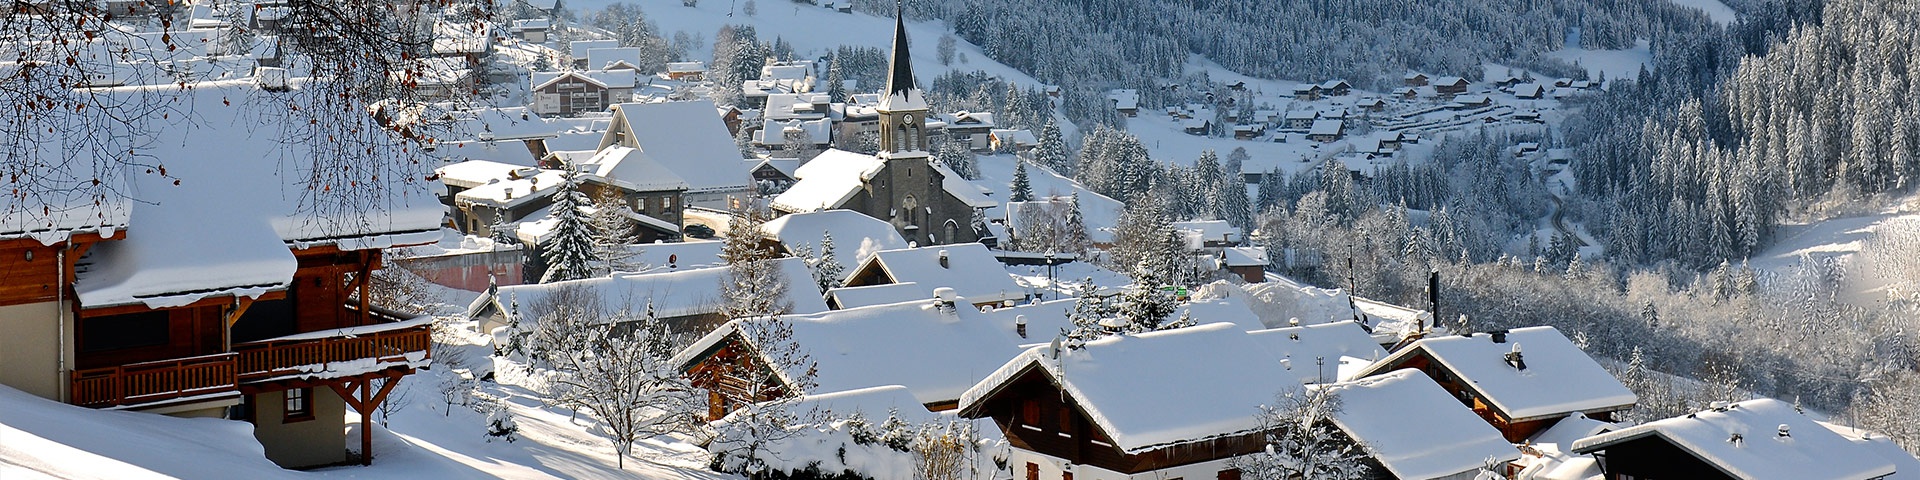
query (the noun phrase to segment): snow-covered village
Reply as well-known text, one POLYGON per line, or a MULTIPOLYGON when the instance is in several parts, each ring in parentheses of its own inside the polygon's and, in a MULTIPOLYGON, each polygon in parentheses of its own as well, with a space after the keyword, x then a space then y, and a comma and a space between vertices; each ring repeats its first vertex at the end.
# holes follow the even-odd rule
POLYGON ((705 480, 1920 479, 1920 77, 1920 3, 1879 0, 1197 1, 1153 0, 20 0, 0 19, 0 137, 0 479, 617 478, 705 480))

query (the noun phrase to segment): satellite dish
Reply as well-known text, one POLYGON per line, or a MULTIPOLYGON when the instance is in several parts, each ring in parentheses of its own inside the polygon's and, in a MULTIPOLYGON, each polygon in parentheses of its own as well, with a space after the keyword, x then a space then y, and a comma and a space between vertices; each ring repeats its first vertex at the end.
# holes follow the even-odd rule
POLYGON ((1051 342, 1050 349, 1051 358, 1058 360, 1062 347, 1062 339, 1057 335, 1056 338, 1051 342))

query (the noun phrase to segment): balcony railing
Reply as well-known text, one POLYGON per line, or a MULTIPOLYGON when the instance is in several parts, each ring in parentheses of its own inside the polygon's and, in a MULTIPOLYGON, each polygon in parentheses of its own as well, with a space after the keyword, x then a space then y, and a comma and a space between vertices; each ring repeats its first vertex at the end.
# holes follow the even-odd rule
POLYGON ((406 364, 425 359, 430 355, 431 333, 428 325, 414 325, 398 328, 370 331, 355 331, 333 336, 270 340, 236 346, 239 381, 254 381, 299 374, 326 376, 324 372, 353 373, 370 368, 384 368, 397 364, 406 364), (345 362, 360 362, 353 366, 341 367, 345 362))
POLYGON ((75 371, 72 375, 71 402, 76 405, 99 408, 151 403, 237 391, 236 353, 220 354, 75 371))

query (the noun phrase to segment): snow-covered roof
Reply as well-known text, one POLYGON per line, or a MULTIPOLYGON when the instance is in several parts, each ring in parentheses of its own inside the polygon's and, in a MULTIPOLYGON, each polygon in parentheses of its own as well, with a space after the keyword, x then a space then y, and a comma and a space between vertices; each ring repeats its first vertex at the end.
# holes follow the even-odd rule
POLYGON ((601 48, 617 48, 619 45, 619 40, 577 40, 569 42, 569 49, 575 58, 584 58, 590 50, 601 48))
POLYGON ((1282 363, 1280 367, 1303 383, 1326 383, 1347 380, 1342 371, 1355 371, 1387 356, 1387 352, 1374 341, 1369 333, 1351 320, 1331 323, 1251 331, 1251 337, 1282 363))
MULTIPOLYGON (((603 277, 539 284, 499 286, 497 296, 499 302, 517 301, 523 313, 531 305, 542 301, 563 288, 583 287, 597 294, 604 312, 628 311, 637 314, 644 311, 650 300, 658 318, 677 317, 718 313, 726 303, 720 287, 728 275, 728 267, 717 267, 639 274, 617 274, 603 277)), ((788 286, 786 300, 791 306, 792 313, 802 314, 824 312, 827 308, 812 286, 811 275, 801 259, 784 258, 776 260, 788 286)), ((494 300, 484 293, 475 300, 476 304, 494 300)))
POLYGON ((1000 263, 983 244, 967 243, 880 251, 862 264, 860 268, 849 271, 849 278, 855 278, 865 270, 876 268, 883 270, 895 283, 916 283, 923 287, 926 298, 932 298, 934 290, 941 287, 953 288, 956 294, 977 303, 997 302, 1024 297, 1025 289, 1016 284, 1000 263))
POLYGON ((773 206, 793 212, 813 212, 840 207, 861 190, 862 186, 885 166, 885 161, 875 156, 835 149, 827 149, 810 161, 800 166, 794 173, 799 180, 786 191, 775 197, 771 202, 773 206))
POLYGON ((1032 131, 1025 129, 994 129, 989 133, 995 138, 1004 144, 1023 146, 1038 146, 1038 141, 1032 131))
POLYGON ((90 268, 78 276, 75 287, 83 308, 142 303, 154 308, 184 305, 206 297, 233 294, 256 296, 289 283, 297 266, 289 245, 299 248, 331 244, 347 251, 436 242, 445 210, 436 197, 434 182, 403 174, 380 177, 384 191, 364 198, 344 193, 320 201, 345 203, 336 208, 316 207, 304 181, 313 167, 306 144, 280 138, 282 126, 253 105, 285 105, 276 101, 249 102, 255 95, 276 95, 262 91, 249 79, 174 86, 130 87, 96 92, 106 97, 163 93, 177 114, 172 121, 147 122, 154 129, 136 149, 144 157, 167 167, 164 173, 129 167, 127 193, 136 200, 130 208, 127 239, 101 243, 89 252, 90 268))
POLYGON ((591 168, 592 175, 620 187, 634 191, 648 191, 684 190, 689 187, 686 181, 639 149, 615 145, 602 150, 585 162, 584 168, 591 168))
POLYGON ((691 193, 746 189, 750 183, 749 163, 745 162, 711 101, 701 100, 684 102, 634 103, 615 105, 616 121, 625 128, 610 129, 601 143, 609 145, 614 138, 631 136, 618 143, 636 147, 684 179, 691 193))
POLYGON ((637 68, 643 63, 641 59, 641 49, 637 47, 616 47, 612 48, 598 48, 590 49, 585 52, 588 62, 587 67, 591 70, 606 70, 621 64, 637 68))
POLYGON ((635 71, 626 69, 615 69, 609 70, 594 69, 547 72, 531 72, 530 81, 533 90, 540 90, 566 78, 573 78, 583 80, 603 88, 634 88, 638 83, 638 77, 635 71))
POLYGON ((908 244, 890 224, 859 213, 847 210, 827 210, 823 211, 784 215, 768 221, 762 225, 762 233, 790 248, 807 246, 818 254, 824 236, 829 232, 834 236, 835 260, 842 265, 842 272, 850 271, 878 251, 906 248, 908 244))
POLYGON ((1319 114, 1318 110, 1307 109, 1305 110, 1295 110, 1286 112, 1284 118, 1287 120, 1313 120, 1318 118, 1319 114))
POLYGON ((1308 135, 1324 135, 1331 136, 1340 135, 1344 126, 1344 121, 1336 119, 1322 119, 1314 121, 1309 131, 1308 135))
POLYGON ((690 61, 686 62, 670 62, 666 64, 667 71, 671 73, 701 73, 706 71, 706 66, 703 62, 695 61, 690 61))
POLYGON ((1469 83, 1467 80, 1462 77, 1454 76, 1445 76, 1434 79, 1431 83, 1432 86, 1454 86, 1465 85, 1469 83))
POLYGON ((1350 86, 1347 81, 1335 79, 1337 80, 1328 80, 1319 85, 1323 89, 1329 90, 1339 88, 1348 87, 1350 86))
POLYGON ((0 195, 0 240, 33 238, 47 245, 67 241, 73 234, 95 232, 110 238, 127 226, 133 206, 132 199, 112 192, 125 190, 127 173, 113 170, 95 173, 89 162, 52 162, 35 169, 45 183, 57 187, 33 194, 14 194, 0 195), (99 190, 86 189, 96 178, 101 182, 99 190), (96 191, 101 195, 96 205, 96 191))
POLYGON ((452 122, 450 135, 458 138, 488 141, 555 137, 571 127, 567 125, 548 121, 526 107, 502 107, 449 111, 446 115, 452 122))
POLYGON ((551 20, 544 18, 533 18, 529 19, 523 19, 513 20, 510 29, 514 31, 539 30, 545 30, 551 28, 551 20))
POLYGON ((1333 422, 1350 437, 1362 443, 1366 451, 1396 478, 1410 479, 1441 478, 1480 469, 1490 457, 1501 462, 1520 459, 1520 451, 1504 439, 1501 433, 1462 405, 1430 378, 1414 370, 1399 370, 1378 376, 1325 386, 1339 398, 1341 408, 1333 414, 1333 422))
POLYGON ((1184 231, 1193 236, 1198 236, 1202 242, 1213 241, 1238 242, 1241 235, 1240 229, 1223 220, 1196 220, 1192 221, 1174 222, 1170 225, 1175 229, 1184 231))
POLYGON ((475 203, 484 204, 500 208, 513 208, 531 201, 548 198, 564 182, 563 173, 556 170, 539 169, 533 176, 513 176, 490 180, 485 184, 475 186, 455 195, 456 203, 462 205, 475 203))
POLYGON ((1455 102, 1464 105, 1474 105, 1490 103, 1491 99, 1485 95, 1474 94, 1472 95, 1462 95, 1455 97, 1455 102))
POLYGON ((1894 464, 1896 471, 1894 475, 1884 478, 1884 480, 1909 480, 1920 477, 1920 460, 1885 435, 1874 434, 1860 429, 1824 422, 1817 422, 1828 429, 1853 442, 1861 448, 1870 450, 1894 464))
POLYGON ((843 309, 923 300, 927 298, 925 290, 915 283, 908 282, 890 284, 834 288, 825 293, 829 300, 829 305, 843 309))
MULTIPOLYGON (((1580 453, 1593 453, 1624 442, 1651 436, 1657 436, 1734 478, 1751 479, 1801 479, 1818 478, 1844 480, 1879 478, 1896 472, 1895 465, 1871 449, 1863 447, 1820 425, 1785 402, 1765 398, 1735 403, 1724 409, 1714 409, 1648 423, 1582 439, 1574 443, 1573 450, 1580 453), (1782 428, 1787 429, 1788 436, 1779 435, 1782 428)), ((1615 456, 1609 460, 1620 462, 1629 459, 1615 456)))
POLYGON ((432 51, 435 55, 452 54, 475 54, 487 52, 492 47, 492 38, 484 27, 479 27, 466 23, 443 20, 436 21, 432 47, 432 51))
POLYGON ((1256 416, 1258 406, 1271 403, 1279 392, 1304 388, 1291 376, 1270 374, 1277 362, 1240 329, 1230 324, 1212 324, 1133 335, 1116 335, 1089 342, 1081 350, 1063 349, 1055 359, 1050 345, 1028 349, 963 394, 959 406, 964 413, 1032 369, 1043 371, 1126 453, 1138 453, 1172 445, 1256 432, 1262 428, 1256 416))
POLYGON ((929 165, 943 177, 943 190, 952 195, 958 200, 969 207, 977 209, 996 207, 1000 204, 987 196, 980 187, 961 176, 943 164, 935 162, 929 165))
MULTIPOLYGON (((997 367, 1020 352, 1017 332, 988 320, 962 298, 953 310, 938 307, 930 296, 925 300, 847 309, 808 315, 786 315, 778 318, 792 328, 792 339, 815 365, 814 392, 835 392, 875 386, 905 385, 922 404, 953 401, 997 367)), ((761 328, 769 319, 760 318, 731 321, 684 349, 674 360, 684 366, 729 338, 751 342, 754 335, 738 334, 744 329, 761 328)), ((801 372, 782 372, 790 378, 801 372)))
POLYGON ((253 427, 247 423, 205 418, 182 418, 148 413, 89 409, 43 398, 0 384, 0 436, 5 436, 6 448, 0 450, 0 475, 9 478, 284 478, 291 473, 268 460, 260 442, 252 435, 253 427))
POLYGON ((1434 359, 1463 380, 1462 384, 1474 391, 1514 422, 1577 413, 1613 411, 1631 407, 1638 397, 1554 327, 1542 326, 1509 330, 1503 343, 1493 342, 1497 334, 1449 335, 1421 339, 1362 372, 1362 376, 1377 374, 1391 369, 1405 359, 1422 354, 1434 359), (1519 350, 1526 369, 1516 368, 1506 360, 1507 353, 1519 350))
POLYGON ((1516 96, 1525 97, 1537 97, 1543 94, 1543 86, 1536 83, 1526 83, 1513 86, 1513 91, 1516 96))

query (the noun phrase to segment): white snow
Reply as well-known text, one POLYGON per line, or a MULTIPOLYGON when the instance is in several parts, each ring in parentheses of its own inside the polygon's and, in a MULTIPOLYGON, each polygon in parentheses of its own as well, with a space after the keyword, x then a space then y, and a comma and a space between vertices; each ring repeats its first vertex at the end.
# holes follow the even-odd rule
POLYGON ((1543 326, 1514 329, 1506 333, 1506 343, 1494 343, 1492 334, 1446 335, 1421 339, 1361 372, 1361 376, 1375 375, 1390 370, 1413 355, 1426 355, 1442 365, 1496 409, 1515 422, 1568 414, 1612 411, 1631 407, 1639 398, 1555 328, 1543 326), (1509 364, 1504 358, 1508 353, 1519 350, 1527 368, 1523 371, 1509 364))
POLYGON ((820 254, 822 239, 829 233, 835 237, 835 259, 842 267, 842 272, 849 272, 878 251, 905 248, 909 245, 889 223, 850 210, 827 210, 823 211, 783 215, 768 221, 761 228, 763 233, 774 238, 791 250, 805 246, 820 254))
POLYGON ((836 288, 829 290, 826 294, 831 300, 830 305, 842 309, 916 301, 922 301, 927 298, 926 290, 915 283, 908 282, 891 284, 836 288))
POLYGON ((879 251, 857 269, 848 270, 848 280, 856 278, 866 269, 878 268, 895 283, 916 283, 924 289, 926 299, 933 299, 935 289, 946 287, 954 289, 956 294, 976 303, 993 303, 1025 297, 1027 289, 1018 285, 986 247, 977 243, 969 243, 879 251), (942 255, 947 258, 943 266, 942 255))
MULTIPOLYGON (((636 315, 644 311, 650 301, 657 317, 677 317, 721 312, 725 302, 721 289, 728 272, 727 267, 710 267, 657 273, 633 274, 616 274, 604 277, 540 284, 500 286, 496 298, 483 294, 473 302, 499 301, 502 306, 517 301, 523 313, 528 306, 541 301, 562 288, 578 286, 592 290, 597 294, 604 312, 628 312, 636 315)), ((815 313, 827 310, 823 301, 810 286, 812 276, 799 258, 775 259, 789 286, 786 300, 791 304, 793 313, 815 313)))
MULTIPOLYGON (((1111 228, 1116 225, 1125 206, 1121 202, 1094 192, 1046 167, 1030 163, 1027 166, 1031 191, 1036 198, 1065 197, 1078 193, 1084 223, 1088 229, 1089 238, 1096 242, 1111 242, 1111 228)), ((974 183, 991 191, 990 197, 998 199, 1011 198, 1010 190, 1016 167, 1016 157, 1011 155, 977 156, 976 164, 981 178, 974 183)), ((985 211, 986 218, 1006 218, 1005 207, 996 207, 985 211)))
POLYGON ((0 478, 15 479, 57 478, 66 479, 258 478, 292 478, 300 473, 283 470, 266 459, 264 449, 251 435, 252 426, 242 422, 201 418, 178 418, 144 413, 92 410, 42 399, 0 384, 0 478))
MULTIPOLYGON (((1552 58, 1556 58, 1571 63, 1577 63, 1588 70, 1590 78, 1597 80, 1603 72, 1608 80, 1619 79, 1636 79, 1639 71, 1643 66, 1649 69, 1653 68, 1653 58, 1647 41, 1641 39, 1634 47, 1620 50, 1592 50, 1581 48, 1566 48, 1546 55, 1552 58)), ((1679 1, 1690 1, 1709 2, 1714 0, 1675 0, 1679 1)))
POLYGON ((1896 473, 1894 464, 1869 447, 1859 445, 1824 427, 1785 402, 1764 398, 1735 403, 1725 410, 1709 410, 1674 418, 1660 420, 1580 440, 1574 443, 1574 451, 1586 453, 1601 450, 1616 443, 1655 435, 1737 478, 1754 479, 1872 479, 1896 473), (1789 429, 1789 436, 1780 436, 1778 430, 1782 425, 1789 429))
POLYGON ((684 190, 689 188, 689 184, 679 176, 646 153, 638 149, 615 145, 600 151, 586 162, 594 176, 604 179, 613 184, 636 191, 684 190))
POLYGON ((1303 383, 1325 383, 1348 380, 1339 373, 1347 369, 1349 361, 1355 363, 1355 370, 1387 356, 1387 352, 1379 346, 1367 332, 1351 320, 1323 324, 1273 329, 1250 331, 1251 337, 1281 362, 1282 368, 1303 383))
POLYGON ((1480 468, 1489 457, 1503 462, 1520 459, 1520 452, 1503 438, 1501 433, 1458 402, 1430 378, 1415 370, 1398 370, 1384 375, 1324 386, 1338 397, 1341 409, 1333 414, 1333 422, 1351 437, 1362 443, 1366 451, 1396 478, 1442 478, 1480 468))
POLYGON ((1712 22, 1723 26, 1733 24, 1737 19, 1737 13, 1730 7, 1718 0, 1670 0, 1676 5, 1698 9, 1705 13, 1712 22))
POLYGON ((1031 368, 1039 368, 1052 378, 1124 452, 1136 453, 1172 445, 1258 431, 1257 406, 1270 403, 1276 394, 1286 390, 1304 388, 1293 376, 1271 374, 1278 362, 1239 328, 1230 324, 1212 324, 1134 335, 1112 336, 1087 343, 1083 349, 1062 351, 1055 360, 1048 346, 1032 347, 962 395, 959 408, 964 412, 1031 368))
POLYGON ((685 180, 691 193, 746 189, 750 182, 749 168, 754 165, 743 158, 711 101, 701 101, 620 104, 611 107, 625 128, 608 131, 608 138, 631 135, 618 143, 634 147, 685 180))
POLYGON ((840 207, 860 191, 865 182, 878 174, 885 165, 885 161, 873 156, 836 149, 828 149, 797 169, 793 175, 800 180, 770 201, 772 206, 784 210, 798 212, 812 212, 840 207))

